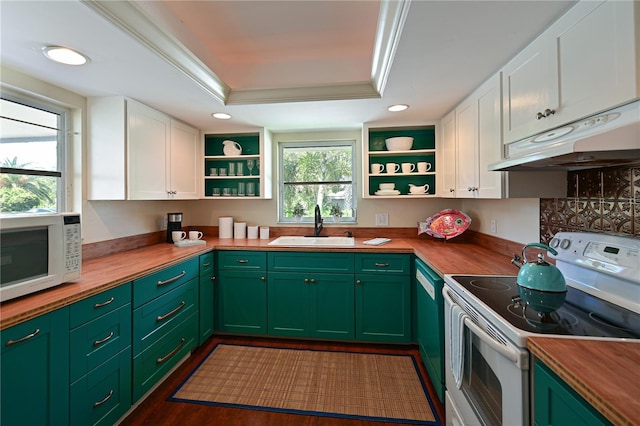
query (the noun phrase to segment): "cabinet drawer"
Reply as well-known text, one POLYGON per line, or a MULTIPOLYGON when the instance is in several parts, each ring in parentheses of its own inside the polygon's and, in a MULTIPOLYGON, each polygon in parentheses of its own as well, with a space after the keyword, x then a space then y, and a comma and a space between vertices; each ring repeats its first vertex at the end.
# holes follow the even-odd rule
POLYGON ((131 283, 127 283, 114 288, 95 295, 80 301, 70 306, 70 328, 74 328, 131 302, 131 283))
POLYGON ((127 347, 131 345, 131 314, 130 303, 72 330, 70 334, 70 377, 72 382, 115 355, 127 347))
POLYGON ((133 362, 133 402, 137 401, 143 395, 154 386, 156 382, 164 376, 171 368, 194 348, 197 341, 198 317, 196 313, 190 316, 182 323, 160 339, 143 352, 134 357, 133 362))
POLYGON ((205 276, 209 277, 213 275, 214 265, 213 256, 213 252, 205 254, 199 256, 199 268, 200 276, 205 276))
POLYGON ((127 349, 108 360, 102 365, 71 385, 70 392, 70 424, 82 426, 89 425, 113 425, 131 407, 131 348, 127 349))
POLYGON ((258 251, 221 251, 217 253, 218 270, 236 270, 240 269, 245 270, 266 270, 266 259, 267 257, 266 252, 258 251))
POLYGON ((378 254, 356 254, 356 271, 358 272, 371 274, 372 273, 410 275, 410 255, 400 254, 389 254, 382 253, 378 254))
POLYGON ((288 272, 313 272, 336 273, 354 273, 354 253, 328 253, 323 252, 319 253, 301 252, 268 252, 268 259, 269 271, 288 272))
POLYGON ((165 293, 198 276, 198 259, 194 258, 189 260, 162 270, 137 280, 133 281, 133 307, 138 307, 147 302, 165 293))
POLYGON ((187 283, 138 308, 133 311, 133 326, 134 330, 133 353, 138 354, 147 348, 191 314, 198 309, 199 292, 197 279, 193 279, 187 283))

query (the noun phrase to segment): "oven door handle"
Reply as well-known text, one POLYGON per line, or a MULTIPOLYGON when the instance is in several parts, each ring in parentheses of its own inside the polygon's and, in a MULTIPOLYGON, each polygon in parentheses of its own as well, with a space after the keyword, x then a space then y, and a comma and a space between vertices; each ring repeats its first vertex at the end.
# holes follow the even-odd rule
MULTIPOLYGON (((478 326, 468 316, 464 320, 465 327, 466 326, 483 341, 488 344, 499 353, 509 360, 517 364, 520 364, 520 352, 514 348, 506 346, 496 340, 478 326)), ((445 286, 443 289, 443 294, 448 304, 452 306, 460 306, 451 299, 445 286)))
POLYGON ((517 363, 519 359, 519 352, 513 348, 507 346, 497 341, 473 322, 469 317, 464 319, 464 324, 475 334, 481 339, 488 344, 495 350, 511 361, 517 363))

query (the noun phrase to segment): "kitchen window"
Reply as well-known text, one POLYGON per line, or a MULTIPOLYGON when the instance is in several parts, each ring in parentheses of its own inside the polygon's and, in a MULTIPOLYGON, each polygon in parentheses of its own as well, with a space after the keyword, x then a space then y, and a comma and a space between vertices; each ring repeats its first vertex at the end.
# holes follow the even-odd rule
POLYGON ((65 123, 69 112, 57 106, 19 96, 3 93, 0 102, 0 210, 3 214, 18 213, 39 213, 60 212, 65 210, 65 150, 66 140, 65 123))
POLYGON ((319 206, 325 223, 356 223, 356 215, 355 152, 355 140, 330 141, 280 142, 278 147, 279 151, 279 196, 278 200, 279 222, 284 223, 313 223, 315 206, 319 206), (338 210, 342 215, 334 215, 338 210), (298 214, 301 207, 303 214, 298 214))

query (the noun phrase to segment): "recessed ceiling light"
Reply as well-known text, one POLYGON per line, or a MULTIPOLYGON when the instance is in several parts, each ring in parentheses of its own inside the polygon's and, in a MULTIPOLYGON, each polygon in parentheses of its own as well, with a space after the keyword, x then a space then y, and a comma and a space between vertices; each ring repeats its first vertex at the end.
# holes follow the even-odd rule
POLYGON ((392 105, 388 107, 388 111, 392 112, 396 112, 403 111, 409 108, 409 106, 405 104, 395 104, 397 105, 392 105))
POLYGON ((72 49, 66 47, 58 46, 48 46, 42 49, 44 54, 48 59, 58 62, 69 65, 83 65, 90 61, 88 57, 72 49))
POLYGON ((225 120, 230 119, 231 117, 229 114, 225 113, 214 113, 211 115, 215 118, 225 120))

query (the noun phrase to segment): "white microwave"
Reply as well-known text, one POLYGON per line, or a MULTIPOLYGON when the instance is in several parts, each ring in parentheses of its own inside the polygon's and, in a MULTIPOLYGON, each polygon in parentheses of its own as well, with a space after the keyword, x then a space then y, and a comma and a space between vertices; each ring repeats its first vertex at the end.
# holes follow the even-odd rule
POLYGON ((7 215, 0 218, 0 302, 8 300, 52 287, 79 277, 81 273, 81 222, 79 213, 59 213, 61 214, 7 215))

